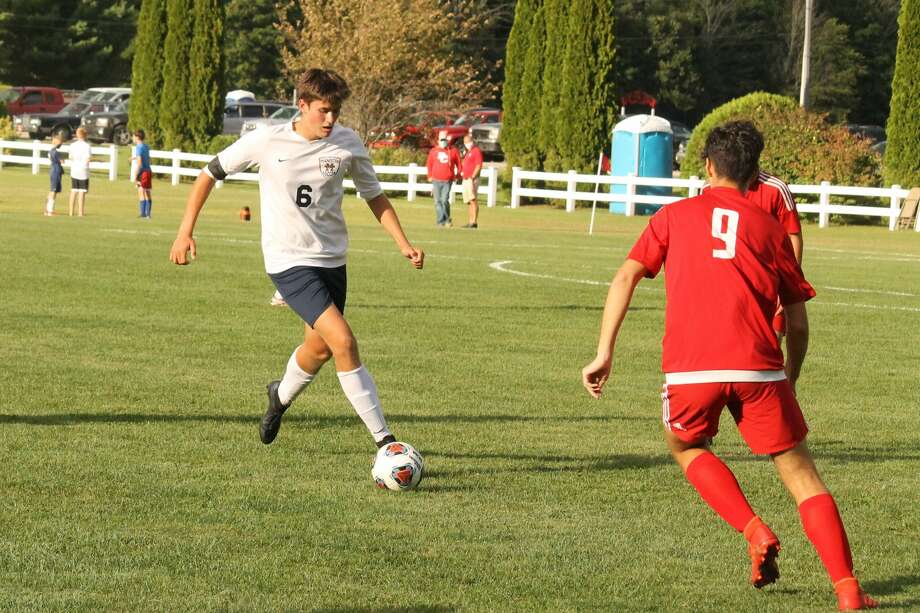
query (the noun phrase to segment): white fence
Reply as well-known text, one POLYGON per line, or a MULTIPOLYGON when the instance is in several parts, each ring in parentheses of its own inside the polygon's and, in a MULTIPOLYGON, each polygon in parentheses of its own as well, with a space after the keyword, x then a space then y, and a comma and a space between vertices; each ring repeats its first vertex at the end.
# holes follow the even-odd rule
MULTIPOLYGON (((518 208, 521 197, 565 200, 568 213, 574 211, 576 202, 608 203, 613 202, 625 202, 625 215, 634 215, 637 204, 664 205, 698 193, 706 182, 694 176, 687 179, 637 177, 631 174, 627 176, 587 175, 570 171, 566 173, 554 173, 526 171, 514 166, 512 176, 511 208, 518 208), (637 194, 637 186, 655 186, 686 190, 686 196, 661 196, 637 194), (525 187, 527 181, 565 183, 565 188, 525 187), (625 185, 625 193, 610 193, 609 185, 625 185), (588 184, 591 191, 578 191, 578 184, 588 184)), ((872 188, 849 186, 834 186, 825 181, 818 185, 788 185, 793 194, 817 196, 817 202, 797 201, 797 207, 800 212, 818 213, 819 227, 827 227, 830 214, 867 216, 888 218, 889 229, 894 230, 900 213, 901 202, 910 192, 896 184, 888 188, 872 188), (831 203, 831 196, 845 196, 877 199, 884 202, 885 206, 863 206, 831 203)), ((920 214, 915 223, 915 230, 920 233, 920 214)))
MULTIPOLYGON (((22 164, 31 166, 32 174, 38 174, 42 166, 50 166, 50 161, 47 156, 47 152, 51 149, 51 145, 37 140, 29 142, 0 140, 0 169, 6 164, 22 164), (18 154, 23 150, 28 154, 18 154), (7 153, 7 149, 13 152, 7 153)), ((105 157, 106 161, 95 160, 90 163, 90 170, 104 170, 108 172, 109 180, 113 181, 117 179, 118 149, 114 144, 109 146, 91 146, 92 155, 98 157, 105 157)), ((69 145, 63 145, 58 148, 61 153, 69 153, 69 145)), ((68 165, 65 159, 64 166, 68 165)))

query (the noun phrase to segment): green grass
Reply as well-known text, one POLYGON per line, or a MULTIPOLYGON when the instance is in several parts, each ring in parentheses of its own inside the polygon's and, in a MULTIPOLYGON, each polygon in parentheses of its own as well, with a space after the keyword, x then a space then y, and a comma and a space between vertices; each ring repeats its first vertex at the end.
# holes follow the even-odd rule
MULTIPOLYGON (((347 403, 329 366, 290 411, 276 443, 263 447, 256 434, 267 380, 277 377, 303 333, 294 313, 267 306, 273 288, 262 271, 258 227, 237 222, 238 207, 258 204, 255 186, 227 185, 213 195, 199 223, 199 261, 184 269, 167 260, 189 186, 155 182, 153 221, 138 220, 134 186, 94 176, 84 219, 40 216, 48 179, 8 165, 0 173, 0 434, 0 611, 831 611, 835 603, 828 579, 800 528, 796 510, 767 461, 751 458, 728 418, 715 447, 734 470, 756 509, 783 539, 781 582, 760 592, 748 587, 745 543, 703 504, 667 456, 660 434, 659 363, 664 299, 660 280, 642 282, 619 342, 614 376, 602 401, 592 401, 579 385, 580 368, 593 356, 605 286, 646 221, 600 214, 596 236, 585 235, 589 215, 540 207, 484 210, 479 231, 436 230, 430 200, 396 203, 409 236, 429 252, 425 271, 412 271, 359 200, 345 202, 352 238, 348 315, 395 432, 421 449, 430 470, 417 493, 398 495, 376 490, 370 477, 371 440, 347 403), (489 263, 508 260, 507 268, 543 276, 526 277, 496 271, 489 263)), ((813 340, 798 391, 812 431, 809 441, 846 520, 859 574, 868 589, 894 611, 920 607, 920 518, 917 495, 920 317, 920 234, 869 227, 806 227, 806 268, 819 293, 809 309, 813 340)))

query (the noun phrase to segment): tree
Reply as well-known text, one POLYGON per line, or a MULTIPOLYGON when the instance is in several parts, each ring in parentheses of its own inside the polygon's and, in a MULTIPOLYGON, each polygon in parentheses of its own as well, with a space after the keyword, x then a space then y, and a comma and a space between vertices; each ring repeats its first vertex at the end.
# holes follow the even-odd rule
POLYGON ((189 18, 193 9, 192 0, 167 0, 167 32, 164 45, 163 86, 161 101, 158 116, 163 135, 163 143, 168 148, 187 149, 191 143, 188 120, 190 76, 189 64, 190 60, 189 50, 193 32, 194 20, 189 18))
POLYGON ((917 94, 920 89, 920 74, 917 69, 920 64, 920 0, 902 0, 900 13, 897 51, 887 132, 888 141, 884 161, 885 181, 908 187, 920 186, 920 101, 917 94))
POLYGON ((138 20, 137 33, 134 44, 134 54, 131 79, 132 95, 129 110, 129 123, 132 130, 144 129, 148 143, 157 146, 162 145, 162 132, 159 122, 160 97, 163 89, 163 49, 166 36, 166 0, 143 0, 138 20))
POLYGON ((543 38, 545 34, 542 10, 542 0, 519 0, 516 6, 514 21, 506 47, 505 78, 502 97, 503 111, 501 142, 506 161, 510 165, 530 169, 539 169, 541 160, 534 145, 537 140, 538 117, 540 108, 540 95, 534 96, 534 86, 528 79, 539 80, 538 89, 542 91, 542 72, 543 38), (531 71, 528 75, 528 64, 531 71))
POLYGON ((574 169, 586 173, 594 173, 599 152, 608 148, 608 143, 618 107, 613 79, 615 53, 614 36, 614 17, 607 0, 570 0, 567 30, 568 41, 563 63, 560 105, 556 127, 557 148, 563 169, 574 169))
POLYGON ((284 43, 284 37, 275 25, 277 18, 274 0, 231 0, 226 3, 224 49, 225 59, 224 83, 231 89, 244 89, 254 92, 258 97, 267 98, 281 97, 290 99, 291 86, 284 77, 281 50, 284 43))
POLYGON ((224 103, 223 90, 224 58, 222 49, 224 13, 222 0, 194 0, 194 30, 191 42, 190 64, 188 88, 188 128, 189 136, 199 150, 206 148, 212 138, 221 133, 224 103))
POLYGON ((309 67, 325 67, 339 72, 350 85, 352 96, 343 109, 342 120, 366 139, 372 131, 388 129, 422 106, 427 107, 470 105, 491 97, 495 87, 476 80, 477 69, 468 58, 462 57, 453 50, 454 41, 472 36, 482 24, 478 16, 466 10, 475 3, 456 1, 444 4, 431 0, 404 0, 382 3, 375 0, 297 0, 296 5, 301 17, 292 16, 290 8, 281 10, 279 26, 287 44, 282 50, 286 74, 293 81, 309 67), (457 11, 462 11, 463 18, 458 18, 457 11))
POLYGON ((548 171, 559 171, 564 170, 559 144, 566 135, 565 128, 566 119, 560 116, 562 92, 563 66, 565 59, 568 35, 567 2, 563 0, 546 0, 544 4, 544 21, 546 29, 544 52, 544 64, 538 140, 538 146, 544 157, 544 169, 548 171))

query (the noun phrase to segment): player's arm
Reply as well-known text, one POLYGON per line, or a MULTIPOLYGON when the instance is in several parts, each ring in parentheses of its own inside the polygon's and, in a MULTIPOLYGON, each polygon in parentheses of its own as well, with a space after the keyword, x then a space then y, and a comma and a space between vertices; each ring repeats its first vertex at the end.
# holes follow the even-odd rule
POLYGON ((216 182, 207 172, 202 171, 194 183, 188 197, 184 215, 170 253, 170 260, 177 265, 185 265, 189 263, 186 255, 190 253, 191 259, 196 258, 196 246, 193 235, 198 216, 216 182))
POLYGON ((367 201, 369 207, 383 227, 394 240, 403 255, 410 260, 416 269, 423 269, 424 259, 424 252, 420 249, 413 247, 409 242, 402 228, 397 214, 386 195, 382 193, 367 201))
POLYGON ((785 368, 786 375, 794 391, 807 351, 809 336, 809 328, 805 303, 801 302, 784 306, 787 320, 787 356, 785 368))
POLYGON ((802 233, 800 232, 798 233, 790 233, 789 237, 795 257, 797 262, 801 265, 803 257, 803 240, 802 233))
POLYGON ((582 373, 583 385, 593 397, 599 398, 602 390, 609 377, 616 338, 627 312, 635 287, 648 271, 642 263, 632 259, 627 259, 617 272, 611 283, 605 304, 596 356, 593 361, 583 368, 582 373))

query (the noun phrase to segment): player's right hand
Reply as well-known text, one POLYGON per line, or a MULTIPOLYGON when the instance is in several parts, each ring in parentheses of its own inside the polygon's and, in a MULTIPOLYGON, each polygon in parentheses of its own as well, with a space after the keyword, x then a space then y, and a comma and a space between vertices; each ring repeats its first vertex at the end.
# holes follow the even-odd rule
POLYGON ((608 379, 611 369, 611 360, 597 355, 593 361, 583 368, 582 373, 582 381, 584 386, 590 395, 595 398, 599 398, 602 390, 608 379))
POLYGON ((192 260, 196 258, 196 243, 192 237, 178 236, 173 244, 170 253, 170 261, 178 265, 186 265, 189 263, 188 254, 192 260))

